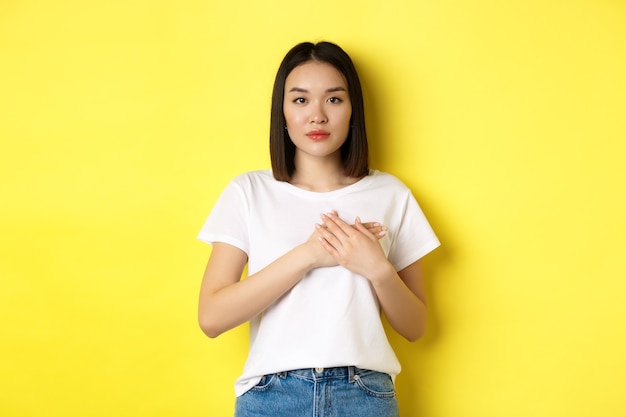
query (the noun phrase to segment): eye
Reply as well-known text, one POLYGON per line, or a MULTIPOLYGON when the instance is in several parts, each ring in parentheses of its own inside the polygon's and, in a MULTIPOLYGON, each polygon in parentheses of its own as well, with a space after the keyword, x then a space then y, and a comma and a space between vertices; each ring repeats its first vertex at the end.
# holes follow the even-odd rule
POLYGON ((330 97, 328 100, 328 102, 333 103, 341 103, 343 100, 341 98, 337 97, 330 97))
POLYGON ((306 102, 306 99, 302 97, 299 97, 292 100, 293 102, 298 104, 302 104, 306 102))

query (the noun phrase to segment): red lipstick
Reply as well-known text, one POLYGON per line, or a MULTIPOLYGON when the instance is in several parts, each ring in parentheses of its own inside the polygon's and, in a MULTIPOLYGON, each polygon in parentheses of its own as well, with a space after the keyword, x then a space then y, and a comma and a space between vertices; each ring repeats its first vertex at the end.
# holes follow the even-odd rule
POLYGON ((309 131, 306 135, 312 140, 317 141, 325 140, 329 137, 330 133, 326 131, 320 129, 316 129, 316 130, 309 131))

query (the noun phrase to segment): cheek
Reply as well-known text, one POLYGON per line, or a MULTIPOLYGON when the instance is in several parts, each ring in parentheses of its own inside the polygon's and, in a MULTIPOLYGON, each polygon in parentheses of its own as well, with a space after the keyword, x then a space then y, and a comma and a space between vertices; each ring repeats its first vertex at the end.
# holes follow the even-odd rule
POLYGON ((344 110, 344 117, 347 121, 348 125, 349 124, 351 119, 352 113, 352 108, 351 103, 347 105, 344 110))
POLYGON ((349 129, 351 122, 351 116, 352 114, 351 109, 347 111, 346 111, 343 116, 343 123, 345 127, 349 129))
POLYGON ((287 124, 293 124, 298 123, 301 118, 302 117, 300 113, 287 108, 283 110, 283 113, 287 124))

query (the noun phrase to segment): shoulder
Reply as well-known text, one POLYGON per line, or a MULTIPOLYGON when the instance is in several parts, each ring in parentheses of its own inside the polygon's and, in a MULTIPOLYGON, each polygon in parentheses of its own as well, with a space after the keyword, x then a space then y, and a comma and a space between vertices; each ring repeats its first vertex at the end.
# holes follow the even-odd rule
POLYGON ((410 192, 409 188, 399 179, 395 176, 386 172, 375 170, 370 170, 370 173, 368 177, 375 186, 388 188, 397 192, 410 192))
POLYGON ((243 173, 236 176, 231 180, 231 183, 243 187, 247 187, 251 185, 263 183, 268 183, 277 182, 274 178, 272 174, 271 170, 257 170, 243 173))
POLYGON ((234 177, 229 183, 228 188, 235 189, 247 196, 253 196, 265 193, 272 193, 276 192, 284 187, 284 183, 276 180, 273 176, 272 171, 268 169, 269 170, 260 170, 245 172, 234 177))

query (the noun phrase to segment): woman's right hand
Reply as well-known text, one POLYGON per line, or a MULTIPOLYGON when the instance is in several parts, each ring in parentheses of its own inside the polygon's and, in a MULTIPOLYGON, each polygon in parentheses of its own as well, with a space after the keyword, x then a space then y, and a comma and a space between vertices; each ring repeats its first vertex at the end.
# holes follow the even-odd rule
MULTIPOLYGON (((326 249, 324 249, 320 241, 321 237, 318 230, 324 226, 316 223, 316 228, 314 231, 305 243, 311 251, 312 255, 312 259, 314 259, 314 267, 329 267, 338 265, 335 259, 330 255, 326 249)), ((361 223, 366 229, 380 240, 386 235, 388 228, 377 222, 361 223)), ((351 226, 355 228, 355 225, 351 226)))

